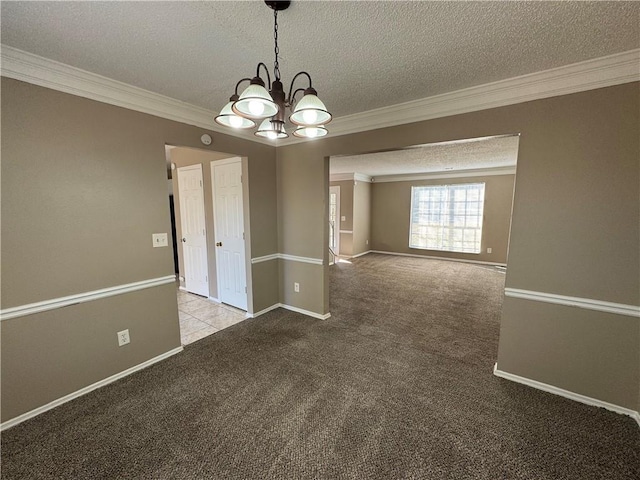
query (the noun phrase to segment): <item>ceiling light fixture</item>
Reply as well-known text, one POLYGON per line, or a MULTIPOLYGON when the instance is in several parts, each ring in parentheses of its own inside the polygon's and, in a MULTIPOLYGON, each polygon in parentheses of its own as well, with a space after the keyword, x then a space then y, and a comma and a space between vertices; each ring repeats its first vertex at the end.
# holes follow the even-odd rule
POLYGON ((256 121, 262 121, 254 135, 271 139, 288 138, 285 128, 285 110, 288 106, 292 111, 289 120, 297 127, 292 134, 297 137, 308 138, 322 137, 328 133, 325 126, 333 118, 317 95, 317 91, 313 88, 311 77, 307 72, 301 71, 294 76, 286 97, 280 75, 278 57, 279 52, 277 12, 289 8, 291 1, 271 1, 265 0, 265 4, 274 10, 274 37, 275 45, 274 80, 272 84, 268 67, 261 61, 257 67, 255 78, 244 78, 237 82, 234 93, 215 120, 220 125, 240 129, 246 129, 256 127, 256 121), (308 80, 309 87, 293 89, 296 79, 305 76, 308 80), (265 82, 261 76, 261 66, 266 73, 267 85, 271 85, 271 91, 266 91, 265 82), (238 96, 238 87, 246 80, 250 85, 238 96), (297 105, 295 97, 300 92, 304 93, 297 105))

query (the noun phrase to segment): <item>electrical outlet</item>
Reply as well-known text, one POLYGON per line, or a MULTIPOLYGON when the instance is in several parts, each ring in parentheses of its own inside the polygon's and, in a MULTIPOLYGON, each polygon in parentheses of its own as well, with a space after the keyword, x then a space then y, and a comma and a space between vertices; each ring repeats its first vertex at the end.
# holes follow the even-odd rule
POLYGON ((294 282, 294 292, 300 292, 300 284, 298 282, 294 282))
POLYGON ((117 331, 118 344, 120 347, 124 345, 129 344, 130 342, 129 330, 128 329, 118 332, 117 331))
POLYGON ((487 248, 487 253, 490 254, 492 253, 492 248, 487 248))
POLYGON ((367 239, 366 241, 366 245, 368 245, 369 244, 369 240, 367 239))
POLYGON ((346 216, 341 216, 341 221, 344 221, 342 222, 346 221, 346 216))

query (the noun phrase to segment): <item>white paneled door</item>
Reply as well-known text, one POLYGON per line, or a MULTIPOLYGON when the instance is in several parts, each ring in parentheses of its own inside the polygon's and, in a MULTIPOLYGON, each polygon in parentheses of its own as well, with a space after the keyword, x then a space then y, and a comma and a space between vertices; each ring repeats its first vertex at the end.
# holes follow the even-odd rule
POLYGON ((215 225, 216 257, 219 301, 246 310, 247 305, 245 253, 244 225, 241 166, 241 159, 237 157, 232 159, 212 162, 212 176, 215 225))
POLYGON ((181 242, 182 246, 185 284, 185 288, 190 292, 208 297, 209 293, 205 214, 204 207, 204 194, 202 178, 202 167, 200 164, 191 166, 178 168, 178 181, 181 224, 181 242))

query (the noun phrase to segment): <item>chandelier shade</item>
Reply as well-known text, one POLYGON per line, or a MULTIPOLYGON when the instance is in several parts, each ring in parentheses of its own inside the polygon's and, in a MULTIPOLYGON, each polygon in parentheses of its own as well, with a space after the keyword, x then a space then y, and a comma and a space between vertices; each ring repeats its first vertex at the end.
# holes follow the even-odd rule
POLYGON ((301 126, 296 129, 293 133, 294 136, 301 138, 316 138, 324 136, 328 133, 327 129, 322 125, 316 126, 301 126))
POLYGON ((264 86, 254 82, 254 78, 251 83, 242 93, 239 98, 232 106, 232 110, 237 114, 241 116, 253 119, 262 119, 271 117, 278 113, 279 107, 273 100, 271 96, 264 86))
POLYGON ((230 101, 223 108, 218 116, 214 120, 219 124, 228 127, 240 129, 246 129, 255 127, 256 123, 252 120, 238 115, 233 112, 232 107, 234 101, 230 101))
POLYGON ((278 139, 287 138, 288 136, 284 128, 283 122, 276 121, 269 118, 263 120, 255 134, 257 136, 273 140, 278 139))
POLYGON ((323 125, 331 121, 332 117, 330 113, 326 109, 325 105, 317 96, 317 92, 312 89, 307 89, 301 100, 296 104, 292 114, 289 119, 293 123, 300 126, 318 126, 323 125), (313 90, 313 92, 306 93, 310 90, 313 90))
POLYGON ((215 119, 218 124, 229 127, 242 129, 255 127, 257 121, 262 121, 254 135, 274 140, 289 137, 285 129, 285 111, 288 107, 292 112, 288 120, 297 127, 293 133, 297 137, 310 139, 327 135, 325 125, 331 121, 332 117, 312 86, 311 76, 305 71, 300 71, 293 77, 287 96, 280 78, 278 36, 278 12, 287 9, 291 2, 284 0, 265 0, 265 4, 274 11, 274 41, 275 45, 274 78, 273 82, 268 68, 263 62, 258 63, 254 78, 243 78, 237 82, 234 94, 215 119), (298 79, 305 78, 309 81, 307 88, 294 88, 298 79), (249 82, 249 86, 238 96, 238 87, 245 82, 249 82), (296 95, 302 91, 302 97, 296 105, 296 95), (266 73, 266 83, 261 75, 266 73), (265 85, 271 89, 269 92, 265 85))

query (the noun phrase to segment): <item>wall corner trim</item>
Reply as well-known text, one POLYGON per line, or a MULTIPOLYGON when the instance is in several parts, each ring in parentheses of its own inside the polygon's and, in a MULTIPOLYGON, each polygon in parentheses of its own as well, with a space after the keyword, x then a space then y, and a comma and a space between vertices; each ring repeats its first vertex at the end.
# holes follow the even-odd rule
POLYGON ((505 290, 505 296, 509 297, 562 305, 575 307, 615 314, 640 318, 640 306, 623 304, 579 297, 566 296, 557 294, 546 293, 507 287, 505 290))
MULTIPOLYGON (((331 123, 330 133, 326 138, 401 125, 526 102, 617 85, 640 80, 640 48, 628 51, 536 72, 411 101, 335 118, 331 123)), ((278 146, 299 143, 309 140, 289 137, 278 146)))
POLYGON ((404 253, 387 251, 371 250, 365 253, 375 253, 389 255, 403 256, 419 258, 424 258, 433 260, 437 260, 459 262, 486 265, 506 267, 506 264, 500 263, 480 261, 463 259, 444 257, 424 255, 404 253))
POLYGON ((1 75, 10 78, 108 104, 207 129, 218 133, 242 138, 248 141, 274 146, 272 141, 254 136, 242 131, 220 127, 212 120, 216 112, 100 75, 2 44, 1 49, 1 75))
MULTIPOLYGON (((638 65, 640 57, 640 49, 631 50, 572 64, 398 104, 335 118, 332 123, 330 137, 389 127, 498 107, 627 83, 640 80, 638 65)), ((239 131, 218 126, 212 119, 217 112, 193 105, 27 52, 5 45, 1 45, 1 75, 7 77, 48 88, 203 128, 212 131, 274 146, 273 142, 239 131)), ((309 141, 291 137, 277 143, 276 147, 309 141)))
POLYGON ((481 169, 474 169, 427 173, 413 174, 408 174, 386 175, 375 177, 375 183, 385 183, 424 180, 448 179, 457 178, 466 178, 491 176, 512 175, 516 175, 516 166, 509 167, 500 167, 481 169))
POLYGON ((493 374, 498 377, 518 383, 572 400, 588 405, 606 409, 617 413, 629 416, 638 422, 640 428, 640 413, 636 411, 607 402, 570 391, 551 385, 514 374, 499 370, 496 362, 494 365, 493 374))
POLYGON ((2 321, 55 309, 76 304, 84 303, 95 300, 167 284, 175 282, 175 275, 165 276, 101 289, 47 300, 0 310, 0 321, 2 321))
POLYGON ((259 316, 267 313, 278 308, 282 308, 298 313, 318 319, 323 320, 327 319, 331 317, 331 313, 321 314, 307 310, 292 306, 280 303, 277 303, 260 311, 252 314, 247 313, 246 318, 255 318, 259 316))
POLYGON ((318 265, 323 265, 324 260, 319 258, 306 257, 284 254, 280 253, 271 254, 259 257, 255 257, 251 259, 251 263, 255 264, 277 259, 293 261, 318 265))
POLYGON ((165 359, 183 351, 183 347, 180 346, 132 367, 87 386, 44 405, 15 417, 0 424, 0 431, 10 428, 38 415, 102 387, 150 366, 165 359))
POLYGON ((275 260, 279 258, 279 253, 274 253, 276 254, 271 254, 263 256, 257 257, 251 259, 251 263, 254 264, 260 263, 268 261, 275 260))

